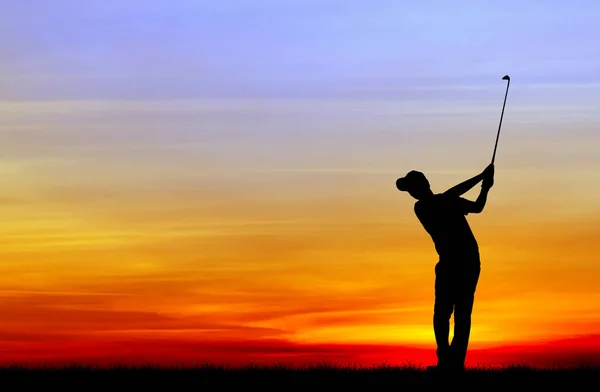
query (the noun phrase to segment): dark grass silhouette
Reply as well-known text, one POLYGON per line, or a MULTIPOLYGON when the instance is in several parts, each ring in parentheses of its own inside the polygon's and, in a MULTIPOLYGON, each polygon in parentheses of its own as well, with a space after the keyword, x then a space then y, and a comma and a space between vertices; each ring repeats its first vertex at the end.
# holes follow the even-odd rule
POLYGON ((148 366, 138 367, 118 366, 106 368, 80 366, 33 368, 13 366, 0 369, 0 384, 3 390, 36 390, 54 388, 62 390, 105 390, 109 391, 132 390, 148 391, 223 390, 230 388, 237 390, 248 390, 258 388, 274 388, 282 390, 305 388, 327 388, 383 390, 411 386, 441 385, 449 388, 453 385, 479 387, 547 387, 551 386, 574 387, 588 385, 597 385, 600 380, 600 367, 582 367, 566 369, 537 368, 515 365, 499 368, 468 368, 464 374, 445 377, 431 373, 421 366, 408 365, 404 366, 342 367, 324 364, 319 366, 296 367, 276 366, 251 366, 235 368, 208 365, 196 367, 172 367, 168 368, 148 366))

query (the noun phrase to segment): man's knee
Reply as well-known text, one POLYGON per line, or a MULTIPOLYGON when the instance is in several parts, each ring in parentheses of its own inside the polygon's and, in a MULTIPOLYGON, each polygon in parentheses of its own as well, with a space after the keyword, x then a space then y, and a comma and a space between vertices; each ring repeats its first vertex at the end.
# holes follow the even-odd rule
POLYGON ((473 307, 474 297, 475 296, 469 295, 457 303, 454 310, 455 324, 470 324, 473 307))
POLYGON ((471 326, 471 315, 469 314, 465 314, 455 313, 454 324, 455 325, 455 329, 468 328, 471 326))
POLYGON ((448 321, 451 317, 453 311, 453 307, 452 303, 446 301, 436 300, 434 307, 434 321, 438 320, 441 321, 448 321))

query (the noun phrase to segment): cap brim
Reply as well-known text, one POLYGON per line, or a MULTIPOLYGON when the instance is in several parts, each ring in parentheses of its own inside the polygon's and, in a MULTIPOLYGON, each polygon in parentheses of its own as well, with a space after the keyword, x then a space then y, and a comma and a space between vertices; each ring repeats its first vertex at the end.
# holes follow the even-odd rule
POLYGON ((401 178, 398 178, 396 181, 396 185, 398 190, 403 191, 407 191, 408 189, 408 182, 405 177, 401 178))

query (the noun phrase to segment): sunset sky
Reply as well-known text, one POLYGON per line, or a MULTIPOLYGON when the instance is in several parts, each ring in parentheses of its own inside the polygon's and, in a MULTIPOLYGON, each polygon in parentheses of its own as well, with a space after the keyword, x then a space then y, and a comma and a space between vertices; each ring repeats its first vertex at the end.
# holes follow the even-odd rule
MULTIPOLYGON (((496 160, 496 178, 483 214, 467 216, 481 247, 482 269, 474 310, 469 362, 530 361, 600 361, 600 45, 600 4, 593 1, 509 1, 201 0, 27 0, 6 2, 0 16, 0 170, 0 363, 73 360, 247 363, 251 361, 434 361, 435 344, 432 326, 434 266, 438 259, 431 240, 414 215, 412 197, 395 190, 395 179, 414 169, 425 172, 437 193, 481 172, 491 160, 506 84, 503 75, 512 77, 496 160)), ((465 196, 475 200, 479 185, 465 196)))

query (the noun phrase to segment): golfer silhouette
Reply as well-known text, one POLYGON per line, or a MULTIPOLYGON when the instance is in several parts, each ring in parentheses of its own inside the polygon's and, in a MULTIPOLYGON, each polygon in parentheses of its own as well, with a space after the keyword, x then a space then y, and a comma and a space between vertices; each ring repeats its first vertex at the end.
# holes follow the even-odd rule
POLYGON ((481 213, 486 205, 488 192, 493 185, 494 177, 494 165, 490 164, 483 172, 455 186, 440 194, 433 194, 428 180, 423 173, 414 170, 396 181, 397 190, 408 192, 416 201, 414 207, 415 214, 433 241, 440 259, 435 267, 435 296, 433 324, 437 348, 436 352, 438 361, 435 369, 464 371, 465 362, 470 333, 474 297, 480 273, 480 260, 479 247, 466 218, 467 213, 481 213), (461 196, 482 181, 481 191, 476 201, 470 201, 461 196), (449 345, 450 318, 454 311, 454 337, 449 345))

